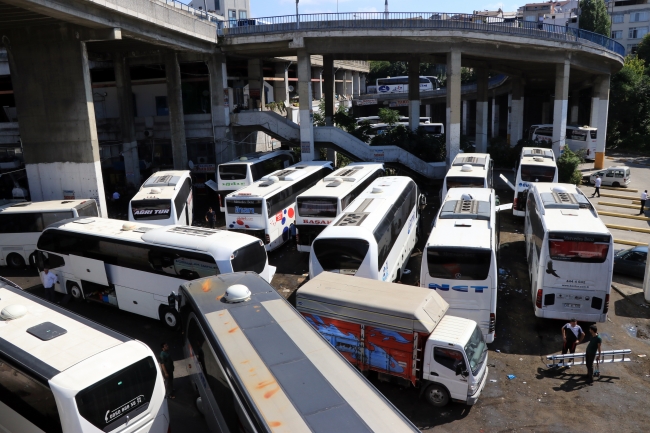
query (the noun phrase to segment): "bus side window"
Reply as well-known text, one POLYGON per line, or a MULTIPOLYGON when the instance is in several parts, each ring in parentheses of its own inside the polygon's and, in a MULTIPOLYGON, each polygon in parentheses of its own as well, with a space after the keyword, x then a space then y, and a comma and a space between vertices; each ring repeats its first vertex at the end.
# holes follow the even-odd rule
POLYGON ((73 218, 73 211, 65 211, 63 212, 45 212, 42 214, 43 226, 46 227, 50 225, 65 219, 73 218))
POLYGON ((51 269, 55 269, 64 266, 65 264, 64 258, 56 254, 38 251, 36 253, 36 260, 37 268, 41 271, 45 268, 51 269))
POLYGON ((39 211, 39 213, 19 213, 3 215, 0 216, 0 232, 5 233, 19 233, 40 232, 44 230, 42 215, 39 211))

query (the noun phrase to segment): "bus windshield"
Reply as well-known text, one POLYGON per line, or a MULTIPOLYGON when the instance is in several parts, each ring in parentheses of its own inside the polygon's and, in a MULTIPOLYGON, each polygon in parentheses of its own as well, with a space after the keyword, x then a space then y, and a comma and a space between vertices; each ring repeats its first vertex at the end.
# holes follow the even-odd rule
POLYGON ((251 271, 259 274, 262 273, 265 267, 267 258, 265 248, 261 241, 256 241, 233 252, 231 261, 233 272, 238 272, 251 271))
POLYGON ((606 235, 596 235, 565 233, 549 233, 549 252, 552 260, 593 263, 603 263, 607 258, 609 250, 610 237, 606 235))
POLYGON ((475 377, 478 373, 487 355, 487 346, 484 340, 483 335, 478 326, 477 326, 465 347, 465 350, 469 364, 469 367, 475 377))
POLYGON ((525 182, 553 182, 555 174, 556 168, 554 167, 534 165, 529 165, 521 164, 521 180, 525 182))
POLYGON ((442 134, 442 125, 420 125, 421 126, 419 127, 423 129, 425 133, 438 135, 442 134))
POLYGON ((247 175, 247 164, 226 164, 219 166, 219 177, 223 180, 239 180, 246 179, 247 175))
POLYGON ((451 177, 447 177, 446 180, 447 189, 461 187, 474 187, 481 188, 485 187, 485 182, 484 178, 480 177, 461 177, 453 176, 451 177))
POLYGON ((430 276, 435 278, 465 280, 474 280, 481 281, 487 279, 490 269, 492 251, 485 249, 466 248, 456 247, 429 247, 427 250, 427 258, 428 268, 430 276))
POLYGON ((302 217, 336 217, 337 213, 337 198, 323 198, 299 197, 297 199, 298 214, 302 217))
POLYGON ((324 271, 354 275, 361 265, 369 250, 369 243, 361 239, 316 239, 313 244, 312 247, 318 261, 321 265, 324 271))
POLYGON ((168 219, 171 215, 171 200, 167 199, 160 199, 156 200, 132 200, 131 205, 133 218, 136 220, 157 220, 168 219))
POLYGON ((262 214, 262 199, 248 200, 243 200, 228 198, 226 202, 227 213, 235 215, 258 214, 262 214))

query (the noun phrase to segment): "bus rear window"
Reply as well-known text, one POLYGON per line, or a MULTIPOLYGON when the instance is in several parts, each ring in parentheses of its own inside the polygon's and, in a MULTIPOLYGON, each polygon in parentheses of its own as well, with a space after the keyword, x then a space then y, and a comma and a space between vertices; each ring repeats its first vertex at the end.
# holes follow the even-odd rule
POLYGON ((261 241, 257 241, 238 249, 233 253, 233 257, 231 261, 233 272, 238 272, 251 271, 259 274, 262 273, 265 267, 267 259, 265 248, 261 241))
POLYGON ((446 180, 447 189, 461 187, 474 187, 481 188, 485 187, 485 182, 484 178, 480 177, 458 177, 447 177, 446 180))
POLYGON ((131 419, 147 409, 152 396, 157 376, 157 371, 154 359, 151 357, 147 357, 115 373, 79 392, 75 397, 76 402, 80 415, 96 427, 106 432, 116 429, 127 421, 125 415, 129 414, 131 419))
POLYGON ((262 200, 258 199, 254 200, 245 200, 230 198, 226 198, 226 205, 227 213, 233 215, 261 214, 262 214, 262 200))
POLYGON ((131 203, 132 215, 135 220, 159 220, 168 219, 171 215, 171 200, 133 200, 131 203))
POLYGON ((549 233, 549 249, 551 260, 592 263, 603 263, 607 258, 609 252, 610 242, 609 236, 603 235, 592 235, 561 233, 549 233))
POLYGON ((521 164, 521 180, 525 182, 553 182, 555 174, 556 168, 552 167, 535 165, 527 165, 521 164))
POLYGON ((322 198, 298 197, 297 199, 298 215, 302 217, 336 217, 337 213, 337 198, 322 198))
POLYGON ((492 254, 491 250, 468 248, 442 247, 429 247, 427 250, 427 260, 429 275, 434 278, 465 280, 486 280, 489 274, 492 254))
POLYGON ((315 240, 312 246, 317 259, 324 271, 354 275, 361 265, 369 250, 369 243, 361 239, 342 239, 319 239, 315 240))
POLYGON ((247 175, 247 164, 226 164, 219 166, 219 176, 221 180, 241 180, 246 179, 247 175))
POLYGON ((99 216, 98 213, 97 203, 93 200, 89 200, 85 202, 80 204, 76 208, 79 217, 95 217, 99 216))

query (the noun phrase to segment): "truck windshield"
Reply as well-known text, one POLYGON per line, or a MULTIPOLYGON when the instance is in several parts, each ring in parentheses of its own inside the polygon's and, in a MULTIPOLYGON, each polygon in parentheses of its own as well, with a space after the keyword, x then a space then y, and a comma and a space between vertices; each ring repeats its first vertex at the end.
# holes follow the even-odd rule
POLYGON ((324 271, 353 275, 356 273, 368 252, 369 248, 369 243, 361 239, 316 239, 312 247, 317 259, 324 271))
POLYGON ((521 169, 521 180, 525 182, 553 182, 555 174, 556 168, 554 167, 534 165, 522 164, 521 169))
POLYGON ((476 377, 487 355, 487 346, 484 340, 483 335, 478 326, 477 326, 465 347, 465 350, 469 364, 469 368, 470 368, 474 377, 476 377))

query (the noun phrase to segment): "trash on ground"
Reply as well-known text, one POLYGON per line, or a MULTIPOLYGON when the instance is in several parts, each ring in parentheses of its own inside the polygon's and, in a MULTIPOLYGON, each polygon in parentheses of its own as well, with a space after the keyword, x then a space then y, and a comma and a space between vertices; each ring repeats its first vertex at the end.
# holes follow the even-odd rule
POLYGON ((410 274, 411 272, 412 271, 408 269, 404 269, 403 274, 406 275, 410 274))
POLYGON ((510 380, 512 380, 516 378, 516 376, 512 374, 508 375, 507 374, 507 378, 510 380))
POLYGON ((523 361, 523 358, 519 358, 520 361, 523 361))
POLYGON ((498 381, 495 379, 490 379, 490 382, 495 383, 498 381))
POLYGON ((502 352, 498 349, 496 349, 497 354, 498 353, 500 353, 502 352))
POLYGON ((641 358, 646 357, 646 355, 644 354, 638 354, 640 355, 636 355, 641 358))

